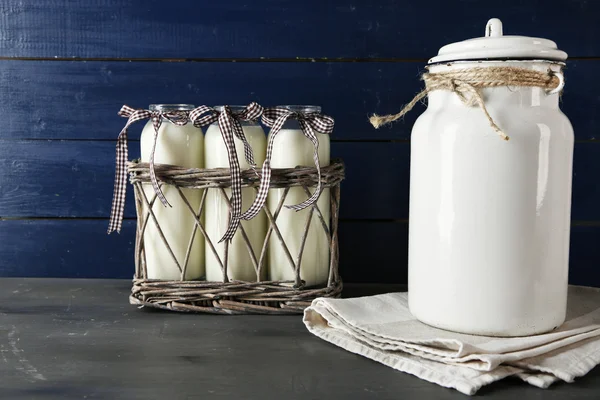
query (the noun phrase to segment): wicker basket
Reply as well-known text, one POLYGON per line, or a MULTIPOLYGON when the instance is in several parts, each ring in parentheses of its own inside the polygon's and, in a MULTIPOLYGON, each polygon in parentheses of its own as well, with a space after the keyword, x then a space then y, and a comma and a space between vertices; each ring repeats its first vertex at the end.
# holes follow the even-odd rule
MULTIPOLYGON (((176 311, 199 312, 222 314, 300 314, 315 297, 339 297, 343 285, 338 272, 339 251, 338 244, 338 221, 340 194, 340 183, 344 177, 344 166, 341 160, 333 160, 330 165, 321 168, 323 188, 330 188, 331 219, 329 227, 315 202, 307 213, 307 219, 313 222, 318 219, 329 241, 330 257, 328 280, 326 287, 306 288, 300 278, 300 262, 304 246, 300 245, 300 251, 295 260, 286 247, 276 222, 278 213, 288 192, 286 190, 277 211, 273 213, 264 207, 269 224, 261 255, 253 255, 257 280, 252 282, 227 280, 227 246, 222 269, 224 280, 220 282, 196 280, 161 281, 147 279, 144 245, 144 231, 149 223, 155 224, 165 246, 172 252, 152 211, 152 206, 157 199, 147 197, 142 189, 142 184, 150 184, 149 164, 135 161, 127 164, 136 199, 137 221, 135 256, 135 274, 130 300, 131 304, 176 311), (284 246, 290 266, 294 265, 295 281, 262 281, 258 278, 266 267, 266 249, 273 234, 284 246)), ((219 258, 215 245, 219 238, 209 237, 202 223, 202 216, 207 190, 217 190, 229 202, 224 189, 230 187, 230 169, 188 169, 175 166, 155 164, 155 172, 160 185, 173 185, 190 211, 190 217, 196 221, 195 232, 200 232, 206 240, 206 252, 212 251, 219 258), (199 211, 194 211, 181 188, 204 190, 199 211)), ((303 187, 308 194, 308 189, 317 185, 318 174, 315 168, 299 167, 286 169, 272 169, 270 188, 303 187)), ((252 170, 244 170, 242 174, 242 187, 258 187, 260 179, 252 170)), ((249 251, 253 252, 242 225, 237 233, 242 235, 249 251)), ((310 221, 306 222, 302 243, 306 242, 310 221)), ((186 265, 180 265, 181 277, 185 276, 186 265)))

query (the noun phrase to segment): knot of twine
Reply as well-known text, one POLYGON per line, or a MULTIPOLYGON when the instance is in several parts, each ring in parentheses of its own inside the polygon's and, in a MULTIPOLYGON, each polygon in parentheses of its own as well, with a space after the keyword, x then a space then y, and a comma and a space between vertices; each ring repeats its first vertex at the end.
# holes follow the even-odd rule
POLYGON ((477 67, 438 73, 424 73, 421 78, 425 83, 426 87, 420 92, 396 114, 381 116, 374 114, 369 119, 371 124, 376 128, 397 120, 406 114, 430 92, 437 90, 446 90, 456 93, 464 104, 468 106, 477 106, 481 109, 492 128, 503 140, 509 140, 509 136, 501 129, 493 119, 486 108, 485 103, 480 91, 481 88, 506 86, 527 87, 539 87, 550 91, 559 87, 562 80, 551 70, 544 72, 515 67, 477 67))

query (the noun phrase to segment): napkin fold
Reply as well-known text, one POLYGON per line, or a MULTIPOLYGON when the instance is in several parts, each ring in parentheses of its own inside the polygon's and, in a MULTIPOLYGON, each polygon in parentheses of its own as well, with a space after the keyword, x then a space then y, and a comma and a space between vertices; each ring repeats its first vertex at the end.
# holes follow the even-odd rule
POLYGON ((483 386, 509 376, 516 376, 537 387, 546 388, 559 379, 570 383, 576 378, 584 375, 600 362, 600 289, 577 286, 569 286, 567 321, 559 328, 549 333, 532 336, 508 338, 469 335, 446 331, 423 324, 414 318, 408 308, 408 297, 406 292, 356 298, 342 299, 318 298, 304 312, 304 322, 309 331, 319 337, 351 352, 362 355, 403 372, 412 374, 422 379, 471 395, 483 386))

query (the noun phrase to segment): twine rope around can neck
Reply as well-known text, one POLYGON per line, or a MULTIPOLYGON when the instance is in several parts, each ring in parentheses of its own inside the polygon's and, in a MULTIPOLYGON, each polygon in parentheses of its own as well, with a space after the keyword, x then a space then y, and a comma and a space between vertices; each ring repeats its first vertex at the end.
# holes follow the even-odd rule
POLYGON ((553 71, 549 69, 545 72, 515 67, 476 67, 436 73, 424 73, 421 77, 427 87, 420 92, 396 114, 381 116, 374 114, 369 119, 372 125, 376 128, 398 120, 410 111, 414 106, 431 92, 438 90, 444 90, 456 93, 464 104, 468 106, 477 106, 481 109, 493 130, 504 140, 509 140, 509 136, 500 128, 489 113, 482 95, 479 89, 505 86, 526 87, 539 87, 545 89, 549 92, 559 88, 562 84, 562 79, 553 71))

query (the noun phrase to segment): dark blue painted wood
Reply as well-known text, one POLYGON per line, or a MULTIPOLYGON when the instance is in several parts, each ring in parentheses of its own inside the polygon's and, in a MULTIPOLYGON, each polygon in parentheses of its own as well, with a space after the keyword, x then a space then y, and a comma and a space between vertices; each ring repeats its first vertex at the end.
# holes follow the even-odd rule
MULTIPOLYGON (((378 222, 366 222, 346 222, 341 224, 340 233, 341 263, 342 277, 349 282, 400 283, 407 283, 408 235, 408 223, 378 222)), ((600 225, 590 226, 574 225, 571 230, 571 243, 569 277, 569 282, 573 284, 600 287, 600 246, 600 225)))
POLYGON ((599 176, 600 170, 600 143, 583 143, 575 145, 574 156, 573 187, 572 208, 572 219, 577 220, 591 220, 600 221, 600 180, 599 176))
POLYGON ((106 221, 102 220, 0 220, 0 277, 47 277, 114 278, 132 278, 134 273, 135 220, 125 221, 121 235, 106 235, 105 229, 106 221))
MULTIPOLYGON (((3 141, 0 147, 0 200, 0 216, 9 217, 105 217, 109 216, 114 178, 114 144, 110 142, 88 141, 3 141)), ((341 157, 347 162, 347 179, 343 182, 342 218, 391 218, 399 215, 406 216, 408 196, 408 167, 409 147, 407 143, 334 143, 332 151, 334 157, 341 157)), ((134 218, 135 212, 131 189, 129 189, 126 215, 134 218)), ((131 159, 139 157, 139 142, 132 142, 129 147, 131 159)))
POLYGON ((233 104, 245 104, 257 100, 266 106, 280 104, 320 104, 325 112, 336 118, 337 123, 333 139, 376 139, 408 137, 411 124, 418 112, 406 118, 406 123, 399 123, 392 129, 375 130, 368 122, 368 115, 377 110, 393 112, 420 88, 418 73, 423 65, 419 63, 387 64, 383 63, 232 63, 98 62, 0 61, 0 92, 7 94, 0 97, 0 112, 8 126, 0 132, 0 138, 115 139, 126 120, 115 115, 123 103, 136 107, 147 107, 150 103, 233 104))
POLYGON ((569 281, 573 284, 600 287, 600 245, 600 226, 596 225, 594 226, 573 226, 571 232, 570 264, 569 281))
MULTIPOLYGON (((126 221, 123 235, 104 235, 110 206, 114 166, 114 139, 125 121, 114 114, 124 102, 139 107, 155 102, 228 103, 317 103, 337 120, 333 153, 346 159, 348 178, 343 187, 341 232, 342 274, 348 282, 406 282, 406 223, 369 221, 364 219, 401 220, 407 218, 409 143, 372 142, 374 140, 408 140, 413 122, 423 110, 422 106, 392 127, 379 130, 372 129, 365 118, 372 112, 387 113, 396 111, 422 87, 417 77, 427 59, 446 43, 481 35, 488 17, 503 17, 506 33, 533 35, 555 39, 572 57, 598 58, 600 54, 598 15, 600 2, 580 0, 505 0, 492 16, 489 2, 477 0, 415 2, 395 0, 373 2, 262 0, 257 2, 189 0, 168 3, 154 0, 116 0, 19 2, 0 0, 0 57, 105 59, 91 62, 0 60, 0 113, 3 123, 0 139, 0 217, 90 217, 103 219, 0 220, 0 276, 129 277, 133 274, 133 220, 126 221), (126 62, 108 59, 151 59, 212 59, 208 62, 126 62), (214 62, 218 59, 254 59, 250 62, 214 62), (262 57, 291 62, 262 62, 262 57), (346 62, 361 58, 372 62, 346 62), (368 143, 339 143, 348 140, 368 143), (55 139, 25 141, 19 139, 55 139)), ((576 149, 572 219, 589 222, 572 230, 571 282, 600 286, 600 275, 594 271, 600 257, 596 246, 600 237, 600 191, 596 184, 600 160, 600 143, 578 143, 576 149)), ((595 140, 599 126, 596 110, 600 108, 600 84, 596 78, 600 60, 590 59, 568 62, 566 91, 561 106, 572 121, 579 141, 595 140)), ((126 215, 133 216, 131 191, 126 215)), ((138 143, 133 142, 131 156, 138 156, 138 143)), ((131 134, 135 138, 141 129, 139 125, 131 134)))
POLYGON ((408 223, 352 221, 354 222, 341 222, 339 235, 340 245, 340 272, 343 280, 347 282, 386 283, 407 283, 408 237, 408 223))
MULTIPOLYGON (((106 220, 4 220, 0 221, 0 277, 69 277, 92 278, 131 278, 134 272, 133 259, 135 228, 135 220, 125 220, 121 235, 105 235, 106 220)), ((407 261, 408 227, 407 223, 341 221, 340 226, 340 271, 345 282, 375 283, 407 283, 407 261)), ((600 250, 597 244, 600 240, 600 226, 573 226, 571 236, 570 283, 600 287, 600 250)))
MULTIPOLYGON (((42 141, 20 142, 5 141, 0 148, 0 213, 1 217, 106 217, 110 204, 112 182, 114 175, 114 144, 110 142, 84 141, 63 142, 59 141, 42 141)), ((139 146, 132 145, 132 157, 139 157, 139 146)), ((133 203, 130 203, 129 214, 134 216, 133 203)))
MULTIPOLYGON (((0 150, 0 217, 105 217, 109 216, 114 176, 114 146, 113 142, 87 141, 2 141, 0 150)), ((347 177, 342 186, 341 218, 364 219, 404 219, 408 217, 409 166, 409 143, 371 142, 337 142, 332 144, 332 155, 346 160, 347 177)), ((600 143, 584 142, 576 144, 572 219, 579 221, 591 220, 600 221, 600 194, 596 172, 600 170, 600 143)), ((131 189, 128 194, 126 216, 135 217, 131 189)), ((131 158, 139 157, 139 142, 133 142, 129 145, 131 158)))
MULTIPOLYGON (((376 130, 368 123, 367 116, 373 112, 384 113, 396 112, 422 88, 418 76, 425 63, 240 63, 80 62, 0 61, 0 113, 4 122, 4 128, 0 133, 0 138, 115 139, 126 120, 115 115, 124 102, 139 108, 152 103, 169 102, 200 104, 243 104, 255 100, 267 105, 280 104, 320 104, 325 112, 336 118, 337 123, 333 138, 343 140, 408 139, 415 118, 426 108, 418 106, 402 120, 389 127, 376 130)), ((600 124, 596 111, 600 107, 600 82, 596 77, 596 72, 600 67, 600 60, 569 62, 567 72, 567 86, 561 107, 572 120, 578 140, 596 139, 600 124)))
MULTIPOLYGON (((135 231, 135 220, 125 220, 121 234, 105 235, 106 220, 55 220, 0 220, 0 273, 0 277, 14 277, 18 276, 35 277, 122 278, 132 278, 134 271, 133 262, 135 231)), ((406 224, 357 222, 341 222, 340 227, 341 259, 342 259, 341 272, 347 282, 405 282, 406 270, 406 249, 407 237, 406 224), (396 252, 391 253, 385 249, 392 243, 398 243, 396 252), (379 243, 378 234, 383 240, 379 243)))
POLYGON ((402 0, 357 1, 341 0, 271 0, 249 1, 180 0, 167 2, 163 0, 99 0, 87 1, 53 0, 20 2, 1 0, 0 5, 0 57, 91 57, 156 58, 230 57, 234 58, 281 57, 336 57, 357 58, 376 57, 427 58, 435 54, 441 46, 450 42, 483 35, 486 21, 492 17, 501 17, 505 23, 505 33, 552 38, 572 56, 598 56, 600 29, 597 18, 600 13, 600 2, 580 0, 506 0, 495 6, 484 0, 465 0, 454 2, 443 0, 416 1, 402 0))

